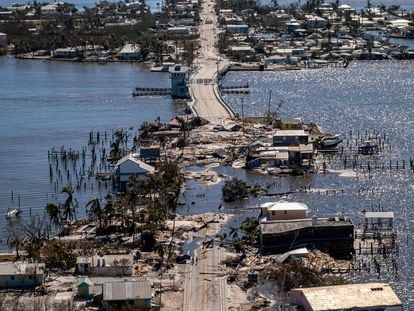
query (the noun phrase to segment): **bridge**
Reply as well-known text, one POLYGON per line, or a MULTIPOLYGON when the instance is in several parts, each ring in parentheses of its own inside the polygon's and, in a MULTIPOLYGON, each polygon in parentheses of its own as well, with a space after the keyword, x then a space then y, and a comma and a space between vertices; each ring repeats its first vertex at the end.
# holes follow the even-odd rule
POLYGON ((220 56, 215 45, 215 40, 218 29, 218 24, 217 17, 214 11, 214 1, 207 0, 202 3, 204 4, 200 13, 201 22, 199 27, 200 39, 200 43, 201 47, 199 51, 199 55, 194 62, 195 68, 190 77, 189 85, 191 100, 188 104, 197 115, 213 123, 220 123, 220 121, 232 118, 236 115, 220 96, 218 85, 217 73, 224 69, 229 64, 228 60, 220 56))

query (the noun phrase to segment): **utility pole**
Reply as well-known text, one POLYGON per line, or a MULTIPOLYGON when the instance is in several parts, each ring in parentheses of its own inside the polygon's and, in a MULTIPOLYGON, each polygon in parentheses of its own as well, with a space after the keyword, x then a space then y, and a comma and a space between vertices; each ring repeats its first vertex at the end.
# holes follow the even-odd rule
POLYGON ((244 135, 245 132, 245 127, 244 112, 244 99, 242 96, 241 100, 241 104, 242 120, 242 129, 244 135))
POLYGON ((270 123, 270 119, 271 107, 271 99, 272 91, 270 88, 269 93, 268 108, 267 114, 268 120, 269 124, 270 123))

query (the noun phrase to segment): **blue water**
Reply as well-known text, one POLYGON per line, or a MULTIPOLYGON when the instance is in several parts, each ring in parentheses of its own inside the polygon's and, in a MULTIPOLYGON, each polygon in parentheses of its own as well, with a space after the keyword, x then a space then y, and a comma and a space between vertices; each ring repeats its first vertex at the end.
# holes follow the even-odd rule
MULTIPOLYGON (((410 11, 414 11, 414 2, 411 0, 371 0, 371 7, 376 7, 381 5, 385 5, 389 7, 393 5, 398 5, 402 9, 410 11)), ((366 9, 367 4, 367 0, 340 0, 339 3, 340 5, 345 4, 349 5, 357 10, 366 9)), ((280 5, 298 4, 300 6, 306 3, 306 0, 277 0, 277 3, 280 5)), ((264 5, 272 5, 272 0, 257 0, 259 4, 264 5)), ((334 3, 334 0, 326 0, 325 3, 334 3)))
MULTIPOLYGON (((348 68, 273 72, 229 72, 223 82, 230 85, 249 84, 252 92, 248 95, 225 95, 225 98, 236 112, 241 113, 241 98, 244 97, 244 111, 246 115, 265 114, 267 110, 269 90, 272 90, 272 111, 283 101, 279 114, 283 117, 300 117, 306 122, 314 122, 329 130, 349 136, 351 129, 354 136, 374 130, 385 133, 389 140, 384 152, 377 157, 378 162, 386 163, 405 160, 407 164, 409 159, 414 157, 414 147, 412 139, 414 132, 414 61, 385 62, 352 62, 348 68)), ((333 162, 331 166, 339 171, 328 174, 318 174, 302 177, 265 177, 260 179, 262 186, 274 181, 271 192, 282 192, 307 186, 316 189, 335 189, 338 194, 299 193, 290 195, 289 199, 302 201, 308 204, 313 215, 332 215, 339 211, 351 216, 356 223, 361 220, 360 212, 364 209, 369 210, 380 205, 383 209, 395 211, 396 225, 398 231, 400 252, 398 259, 399 273, 396 278, 382 275, 381 280, 391 284, 410 311, 414 309, 413 237, 414 231, 413 189, 414 173, 409 170, 399 171, 377 171, 369 176, 361 174, 353 177, 349 174, 353 170, 342 171, 342 164, 333 162)), ((377 280, 377 276, 361 275, 356 281, 377 280)), ((266 198, 252 200, 245 205, 252 206, 267 199, 266 198)), ((250 176, 250 183, 254 182, 250 176)))
MULTIPOLYGON (((31 208, 33 213, 43 214, 45 203, 50 202, 60 202, 65 198, 58 191, 67 182, 65 176, 59 183, 57 192, 49 179, 49 166, 47 151, 54 146, 79 149, 86 145, 90 131, 107 131, 108 135, 115 129, 132 127, 136 129, 142 121, 153 120, 159 115, 165 122, 183 108, 174 105, 168 97, 133 99, 130 94, 135 86, 169 87, 168 75, 160 73, 150 73, 147 68, 129 64, 109 64, 105 66, 94 64, 17 60, 10 57, 0 57, 0 64, 0 227, 0 238, 4 240, 6 235, 3 216, 9 207, 18 207, 18 196, 25 217, 31 208), (14 201, 10 200, 12 189, 14 193, 14 201)), ((330 130, 347 135, 352 128, 354 133, 375 129, 387 135, 389 142, 385 153, 379 156, 383 161, 408 159, 413 156, 414 112, 413 108, 414 96, 414 62, 352 62, 347 69, 324 69, 281 72, 249 72, 229 73, 223 83, 235 84, 248 82, 251 87, 251 95, 225 95, 228 101, 237 112, 241 112, 241 96, 244 96, 244 109, 247 114, 263 114, 267 111, 268 91, 272 89, 272 110, 283 100, 279 113, 286 117, 299 116, 308 122, 315 122, 330 130)), ((282 192, 309 186, 313 189, 345 189, 340 195, 326 195, 315 193, 299 193, 291 195, 287 199, 304 201, 308 204, 312 214, 321 215, 331 215, 340 211, 352 216, 355 221, 359 220, 359 211, 381 204, 386 210, 395 210, 399 238, 400 254, 398 259, 399 273, 397 278, 382 276, 381 281, 391 282, 407 308, 414 308, 412 292, 414 291, 413 256, 414 211, 412 206, 414 174, 407 170, 374 172, 370 178, 361 174, 356 178, 337 172, 299 177, 273 177, 227 167, 215 168, 221 174, 243 178, 250 184, 258 182, 263 186, 269 185, 270 192, 282 192), (360 193, 360 189, 376 189, 376 196, 366 192, 360 193)), ((221 200, 221 185, 204 186, 188 180, 187 205, 179 209, 179 214, 197 214, 208 211, 216 212, 221 200)), ((241 212, 240 208, 256 206, 261 202, 276 199, 262 197, 224 205, 224 211, 237 215, 230 225, 245 216, 257 216, 259 212, 252 210, 241 212)), ((80 206, 79 216, 83 216, 85 203, 93 196, 103 196, 109 189, 98 190, 91 180, 86 189, 82 187, 74 192, 80 206)), ((364 275, 364 280, 377 280, 364 275)))
MULTIPOLYGON (((66 2, 74 4, 78 10, 83 10, 83 7, 93 7, 100 1, 90 0, 73 0, 69 1, 66 1, 66 2)), ((151 12, 159 12, 161 8, 165 2, 164 0, 149 0, 145 1, 145 2, 148 7, 149 7, 151 12)), ((0 0, 0 6, 3 7, 7 7, 11 6, 16 3, 17 4, 28 4, 33 3, 33 1, 27 0, 0 0)), ((117 3, 120 1, 107 1, 110 2, 117 3)), ((55 1, 43 1, 46 2, 52 3, 55 1)))
MULTIPOLYGON (((136 86, 159 87, 169 87, 168 74, 150 73, 149 69, 129 64, 111 64, 105 65, 42 61, 19 60, 9 57, 0 57, 0 227, 0 240, 5 238, 4 216, 8 208, 19 208, 19 195, 23 216, 27 217, 30 209, 35 213, 43 214, 46 202, 61 202, 65 198, 59 192, 62 187, 69 182, 75 185, 75 180, 63 178, 56 187, 49 180, 49 165, 47 153, 52 147, 60 148, 63 144, 66 149, 78 150, 87 145, 90 131, 108 132, 108 141, 113 130, 132 127, 136 130, 143 121, 152 121, 159 115, 163 121, 167 121, 183 108, 172 104, 170 97, 146 98, 132 98, 131 93, 136 86), (15 197, 12 202, 12 190, 15 197)), ((81 207, 78 215, 83 216, 85 203, 93 196, 97 195, 97 188, 92 189, 92 182, 74 193, 81 207)))

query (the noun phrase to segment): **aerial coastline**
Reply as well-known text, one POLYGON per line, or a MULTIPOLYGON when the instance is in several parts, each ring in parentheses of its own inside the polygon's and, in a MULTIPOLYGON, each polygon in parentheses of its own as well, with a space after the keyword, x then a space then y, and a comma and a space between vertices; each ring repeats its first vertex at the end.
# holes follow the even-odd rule
MULTIPOLYGON (((104 96, 121 90, 131 115, 145 113, 148 117, 130 127, 104 129, 96 123, 81 145, 53 144, 43 151, 42 169, 46 173, 50 189, 38 213, 21 208, 20 193, 11 191, 8 204, 5 234, 10 253, 0 255, 5 269, 21 275, 22 284, 7 283, 0 292, 2 308, 14 310, 11 301, 21 293, 17 306, 24 309, 82 310, 95 309, 111 310, 120 304, 145 310, 235 310, 299 308, 304 302, 296 296, 299 291, 311 301, 311 292, 330 286, 339 295, 351 292, 363 307, 375 307, 382 295, 370 302, 357 295, 366 288, 381 290, 392 308, 412 307, 412 276, 403 273, 409 264, 413 214, 407 207, 408 183, 414 170, 407 135, 411 134, 410 111, 398 120, 389 98, 394 98, 402 110, 409 101, 407 74, 413 53, 410 48, 389 44, 390 34, 410 40, 412 13, 371 7, 357 17, 355 39, 347 38, 331 20, 346 22, 346 16, 339 14, 339 4, 296 8, 303 20, 283 7, 267 7, 262 10, 249 1, 245 7, 223 1, 188 2, 168 5, 164 12, 153 15, 140 3, 142 22, 134 25, 117 25, 121 40, 110 49, 94 39, 62 46, 32 46, 26 44, 42 33, 42 27, 19 38, 18 32, 8 36, 4 51, 21 58, 74 60, 78 64, 62 63, 65 69, 89 61, 100 63, 92 70, 111 77, 113 62, 147 63, 147 67, 132 67, 126 77, 104 96), (366 107, 349 88, 364 79, 367 86, 366 107), (289 15, 289 21, 275 23, 277 29, 265 24, 264 16, 284 15, 289 15), (397 29, 386 26, 399 17, 407 19, 407 25, 397 29), (381 80, 395 63, 394 83, 381 80), (308 27, 305 34, 289 28, 289 23, 308 27), (190 15, 195 25, 187 28, 178 23, 184 16, 187 24, 190 15), (393 124, 407 124, 407 132, 399 133, 393 124), (313 76, 320 89, 305 87, 313 76), (378 74, 370 73, 372 81, 364 76, 373 65, 378 74), (327 101, 336 103, 337 120, 327 101), (297 87, 297 100, 286 95, 297 87), (139 81, 131 80, 134 70, 141 76, 139 81), (129 292, 128 287, 134 287, 133 297, 124 298, 129 292), (337 133, 324 130, 319 123, 334 129, 337 133), (168 21, 168 28, 162 28, 160 20, 168 21), (300 11, 309 9, 313 19, 300 11), (169 94, 176 100, 170 101, 165 94, 169 94), (339 74, 344 81, 334 81, 339 74), (343 90, 342 97, 334 97, 343 90)), ((100 11, 113 7, 115 16, 128 8, 101 2, 100 11)), ((103 25, 95 25, 99 40, 112 36, 103 25)), ((344 308, 333 295, 330 307, 344 308)), ((94 78, 88 65, 84 83, 94 78)), ((105 110, 118 109, 110 98, 105 110)), ((78 107, 93 116, 93 108, 78 107)), ((66 97, 77 90, 69 86, 66 97)), ((364 92, 364 88, 354 87, 354 91, 364 92)), ((5 103, 16 95, 5 96, 5 103)))

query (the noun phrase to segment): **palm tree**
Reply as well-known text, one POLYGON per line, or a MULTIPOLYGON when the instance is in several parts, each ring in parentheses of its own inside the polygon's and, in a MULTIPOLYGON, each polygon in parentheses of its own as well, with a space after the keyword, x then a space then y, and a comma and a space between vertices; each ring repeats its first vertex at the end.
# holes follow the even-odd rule
POLYGON ((111 194, 107 194, 105 197, 106 203, 104 207, 104 212, 105 220, 106 224, 109 220, 109 223, 112 223, 112 219, 114 216, 114 211, 115 213, 113 198, 111 194))
POLYGON ((63 210, 62 212, 63 216, 63 218, 65 221, 69 219, 70 221, 74 219, 76 220, 76 207, 74 204, 74 200, 73 195, 74 191, 71 184, 69 184, 64 187, 61 192, 67 194, 67 198, 62 206, 63 210))
POLYGON ((103 227, 102 226, 103 209, 102 209, 99 198, 95 197, 94 197, 86 204, 86 208, 90 207, 89 211, 88 212, 89 216, 93 218, 98 219, 99 223, 99 228, 103 227))
POLYGON ((46 212, 48 215, 52 224, 57 228, 60 228, 62 219, 61 220, 60 208, 59 206, 53 203, 48 203, 45 208, 46 212))

